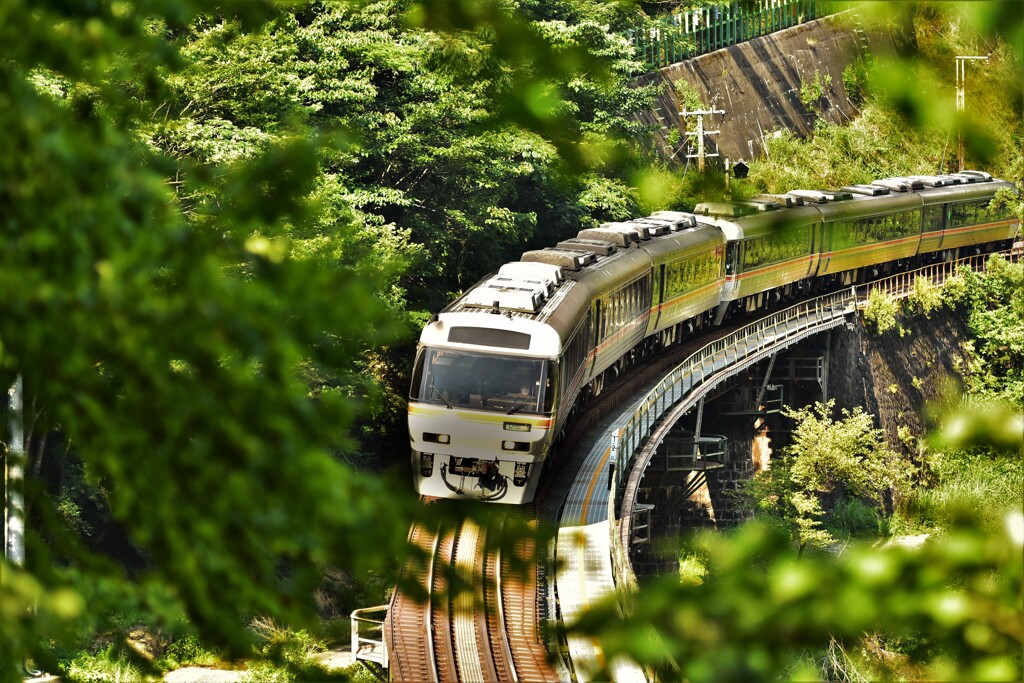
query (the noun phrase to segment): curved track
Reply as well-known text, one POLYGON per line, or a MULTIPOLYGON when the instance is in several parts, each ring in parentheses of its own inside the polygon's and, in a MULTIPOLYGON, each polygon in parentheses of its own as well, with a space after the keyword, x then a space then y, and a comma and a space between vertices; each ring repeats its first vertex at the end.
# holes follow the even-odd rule
POLYGON ((402 578, 404 590, 396 591, 392 599, 386 628, 393 681, 557 681, 557 676, 547 663, 546 652, 538 633, 537 602, 537 549, 534 539, 522 537, 522 525, 537 525, 530 511, 501 508, 479 520, 467 519, 431 531, 417 524, 410 533, 411 544, 422 551, 407 561, 402 578), (508 526, 513 527, 507 539, 505 532, 508 526))
MULTIPOLYGON (((430 530, 415 524, 410 533, 410 544, 423 551, 407 561, 402 574, 403 589, 394 591, 386 624, 392 680, 444 682, 510 681, 526 683, 555 681, 560 678, 549 663, 547 650, 540 634, 540 604, 544 597, 540 588, 543 548, 538 548, 535 535, 521 533, 524 527, 536 529, 540 523, 534 504, 517 508, 495 506, 484 529, 468 518, 451 527, 430 530)), ((537 507, 544 505, 554 482, 571 471, 571 455, 598 420, 709 340, 730 334, 738 325, 720 326, 639 362, 580 410, 558 450, 564 457, 551 458, 537 496, 537 507)))

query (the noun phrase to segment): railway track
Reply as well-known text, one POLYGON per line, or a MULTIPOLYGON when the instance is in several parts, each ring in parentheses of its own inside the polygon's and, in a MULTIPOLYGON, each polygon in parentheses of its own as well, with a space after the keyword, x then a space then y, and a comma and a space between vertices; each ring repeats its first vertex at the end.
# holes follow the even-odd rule
POLYGON ((410 543, 421 551, 407 562, 403 572, 403 587, 392 598, 385 629, 390 642, 392 679, 402 681, 506 681, 521 682, 558 680, 548 661, 540 635, 537 605, 537 547, 532 536, 523 537, 521 525, 536 526, 536 521, 529 508, 490 510, 478 519, 467 518, 431 529, 416 524, 410 532, 410 543))

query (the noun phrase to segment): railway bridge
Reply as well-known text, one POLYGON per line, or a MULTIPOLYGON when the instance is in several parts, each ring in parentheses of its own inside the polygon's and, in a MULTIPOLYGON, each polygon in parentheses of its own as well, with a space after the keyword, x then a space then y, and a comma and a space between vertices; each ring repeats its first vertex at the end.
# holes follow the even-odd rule
MULTIPOLYGON (((501 542, 484 542, 491 530, 413 529, 409 537, 431 560, 406 569, 417 574, 430 597, 426 605, 397 593, 390 605, 354 612, 352 643, 354 656, 384 677, 387 668, 393 680, 587 680, 606 667, 616 680, 647 680, 646 673, 628 661, 605 662, 600 643, 570 633, 566 642, 546 642, 539 623, 551 620, 570 624, 590 606, 616 593, 623 597, 636 588, 638 564, 648 560, 653 520, 683 503, 733 486, 750 475, 754 418, 778 409, 782 375, 816 384, 823 398, 828 397, 828 363, 821 353, 781 359, 784 352, 812 338, 855 323, 855 316, 874 289, 895 297, 907 296, 920 278, 938 285, 961 265, 982 269, 987 255, 927 267, 808 300, 739 327, 718 331, 667 371, 658 371, 615 410, 584 429, 589 438, 562 461, 564 473, 536 509, 525 510, 528 524, 545 519, 557 524, 557 535, 546 556, 540 551, 536 569, 525 576, 508 570, 517 560, 500 554, 501 542), (720 408, 744 426, 739 439, 707 434, 703 427, 704 404, 736 384, 743 377, 749 386, 746 399, 720 408), (445 593, 443 563, 475 587, 476 598, 438 598, 445 593), (469 577, 477 566, 478 581, 469 577), (685 415, 687 430, 679 429, 685 415)), ((495 524, 521 529, 520 521, 502 516, 495 524)), ((1019 260, 1020 244, 1006 257, 1019 260)), ((707 499, 713 515, 718 506, 707 499)))

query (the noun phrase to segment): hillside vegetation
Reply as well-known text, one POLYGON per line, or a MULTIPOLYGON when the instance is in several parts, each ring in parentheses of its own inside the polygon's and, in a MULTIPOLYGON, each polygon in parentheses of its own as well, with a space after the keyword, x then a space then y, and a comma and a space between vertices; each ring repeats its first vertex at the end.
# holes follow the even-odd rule
MULTIPOLYGON (((861 104, 861 114, 847 125, 828 124, 819 119, 812 136, 805 140, 786 134, 768 138, 766 154, 751 164, 749 178, 752 191, 783 192, 796 187, 837 187, 897 175, 948 173, 957 170, 958 130, 962 130, 965 147, 965 167, 981 169, 1020 185, 1024 178, 1024 72, 1019 33, 1020 18, 1006 26, 983 24, 991 33, 979 32, 977 12, 986 22, 998 20, 1008 8, 1002 3, 975 3, 970 7, 928 2, 917 4, 913 17, 915 52, 901 59, 869 59, 854 63, 844 76, 844 85, 861 104), (965 83, 965 113, 959 118, 955 106, 956 81, 955 58, 958 54, 987 56, 989 61, 969 63, 965 83)), ((873 5, 861 6, 857 11, 871 17, 873 5)))

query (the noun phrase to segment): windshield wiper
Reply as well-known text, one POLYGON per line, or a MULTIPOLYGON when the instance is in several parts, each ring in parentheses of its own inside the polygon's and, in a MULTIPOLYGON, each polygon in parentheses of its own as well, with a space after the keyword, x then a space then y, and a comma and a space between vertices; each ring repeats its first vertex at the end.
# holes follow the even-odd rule
POLYGON ((448 409, 452 409, 453 407, 445 398, 435 387, 432 383, 429 388, 446 406, 448 409))
POLYGON ((530 402, 529 400, 514 404, 507 412, 508 416, 514 414, 523 408, 527 406, 530 402))

